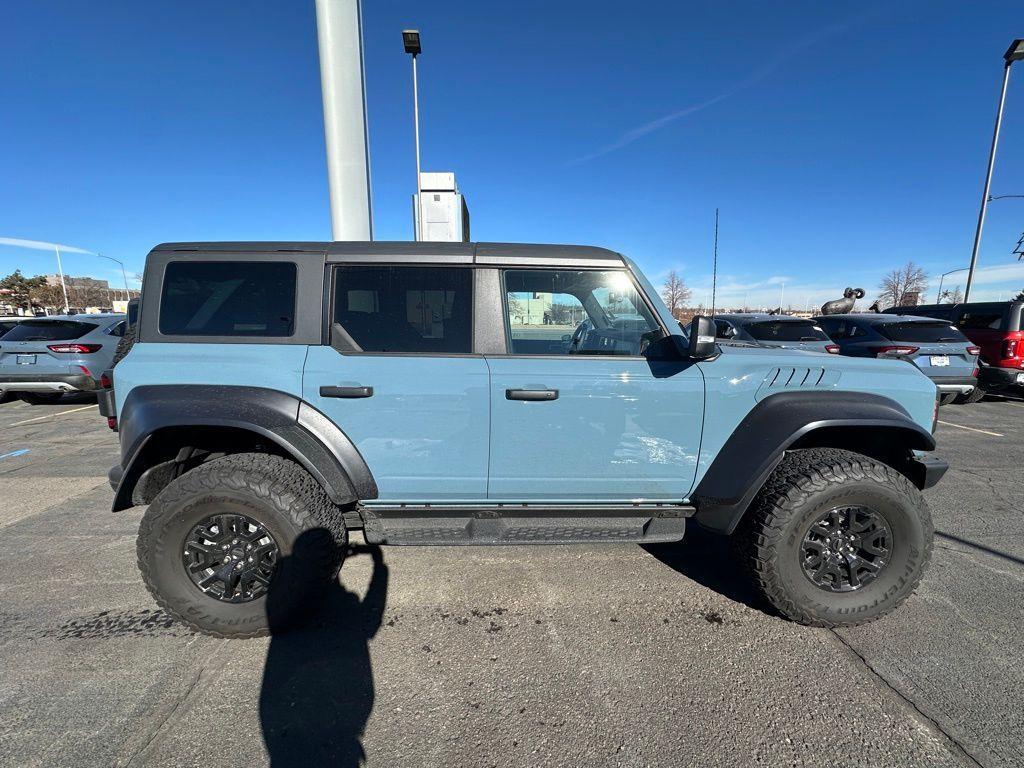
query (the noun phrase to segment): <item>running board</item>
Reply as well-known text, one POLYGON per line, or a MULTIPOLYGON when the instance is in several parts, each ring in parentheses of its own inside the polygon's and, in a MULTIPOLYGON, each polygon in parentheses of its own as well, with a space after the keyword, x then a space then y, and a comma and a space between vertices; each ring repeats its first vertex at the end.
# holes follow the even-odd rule
POLYGON ((683 537, 687 518, 696 511, 688 505, 658 505, 614 507, 608 506, 575 507, 561 506, 501 505, 481 507, 435 506, 360 507, 366 543, 397 545, 491 545, 514 544, 559 544, 596 542, 653 543, 678 541, 683 537))

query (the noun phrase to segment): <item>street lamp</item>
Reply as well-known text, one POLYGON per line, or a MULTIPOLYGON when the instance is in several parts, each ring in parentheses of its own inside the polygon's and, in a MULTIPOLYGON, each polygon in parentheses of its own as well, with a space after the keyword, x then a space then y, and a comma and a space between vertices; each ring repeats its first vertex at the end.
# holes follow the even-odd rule
POLYGON ((945 277, 956 272, 963 271, 968 268, 958 268, 942 274, 940 277, 940 281, 937 294, 936 304, 941 303, 942 288, 943 282, 945 277))
POLYGON ((118 264, 121 270, 126 292, 126 301, 130 300, 130 291, 123 262, 115 258, 96 253, 96 256, 109 260, 118 264))
POLYGON ((964 302, 969 301, 987 207, 990 197, 990 189, 996 153, 1004 109, 1010 71, 1013 62, 1024 59, 1024 39, 1015 39, 1011 44, 1004 55, 1004 70, 996 118, 978 222, 973 246, 968 278, 965 289, 964 302))
POLYGON ((413 83, 415 150, 416 160, 416 187, 415 200, 416 206, 414 220, 414 237, 417 242, 421 240, 421 212, 420 197, 421 183, 418 96, 417 57, 422 52, 419 30, 402 30, 404 51, 412 56, 412 73, 413 83))

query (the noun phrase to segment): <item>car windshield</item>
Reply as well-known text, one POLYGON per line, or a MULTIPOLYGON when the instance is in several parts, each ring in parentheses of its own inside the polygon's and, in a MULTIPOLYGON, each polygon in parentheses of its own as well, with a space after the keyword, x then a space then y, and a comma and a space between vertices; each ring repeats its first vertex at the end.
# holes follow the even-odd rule
POLYGON ((967 338, 957 329, 948 323, 938 321, 934 322, 904 322, 880 325, 876 328, 880 334, 893 341, 902 342, 935 343, 944 342, 960 342, 967 343, 967 338))
POLYGON ((27 320, 20 323, 3 337, 3 342, 30 341, 50 341, 78 339, 99 326, 95 324, 77 321, 59 320, 27 320))
POLYGON ((828 341, 828 337, 821 328, 811 321, 763 321, 745 324, 745 328, 752 337, 759 341, 779 341, 790 342, 813 341, 828 341))

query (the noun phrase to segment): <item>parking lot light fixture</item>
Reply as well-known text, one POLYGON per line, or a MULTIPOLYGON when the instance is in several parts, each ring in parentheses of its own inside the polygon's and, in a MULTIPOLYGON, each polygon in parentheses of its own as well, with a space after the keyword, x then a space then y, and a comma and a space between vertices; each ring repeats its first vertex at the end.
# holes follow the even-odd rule
POLYGON ((415 201, 414 239, 418 241, 422 239, 422 230, 421 225, 422 211, 420 203, 421 179, 418 99, 417 57, 422 51, 419 31, 410 29, 402 31, 404 51, 412 56, 412 68, 414 111, 414 126, 415 142, 416 176, 415 201))
POLYGON ((984 222, 990 195, 990 191, 995 159, 1003 115, 1010 72, 1013 62, 1024 59, 1024 39, 1015 39, 1011 44, 1004 55, 1005 63, 997 112, 979 215, 964 296, 964 303, 969 301, 980 245, 984 222))

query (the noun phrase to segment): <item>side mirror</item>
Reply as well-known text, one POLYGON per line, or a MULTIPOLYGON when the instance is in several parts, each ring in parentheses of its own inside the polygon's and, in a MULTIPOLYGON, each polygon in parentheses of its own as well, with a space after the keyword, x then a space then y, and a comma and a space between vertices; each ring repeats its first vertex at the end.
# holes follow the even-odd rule
POLYGON ((715 356, 717 352, 716 339, 715 341, 716 327, 714 321, 707 317, 695 316, 689 325, 688 334, 689 343, 687 353, 690 358, 696 360, 705 360, 715 356))

